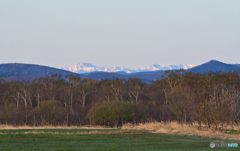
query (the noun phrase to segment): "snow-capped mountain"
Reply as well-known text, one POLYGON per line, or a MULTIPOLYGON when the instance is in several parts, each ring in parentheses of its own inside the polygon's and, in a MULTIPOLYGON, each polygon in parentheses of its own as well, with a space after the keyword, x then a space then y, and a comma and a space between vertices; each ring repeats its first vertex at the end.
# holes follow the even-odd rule
POLYGON ((73 72, 82 74, 91 72, 100 71, 104 70, 106 68, 101 68, 93 65, 89 63, 78 63, 80 64, 72 65, 67 67, 63 67, 60 69, 62 69, 73 72))
POLYGON ((186 70, 196 66, 196 65, 181 64, 179 65, 163 65, 155 64, 140 68, 136 69, 132 69, 120 67, 107 68, 103 67, 98 67, 89 63, 78 63, 80 64, 73 65, 66 67, 64 67, 60 68, 62 69, 73 72, 81 74, 87 74, 93 72, 112 72, 125 73, 130 74, 128 73, 145 72, 153 71, 164 70, 174 70, 181 69, 186 69, 186 70))
POLYGON ((185 64, 175 65, 164 65, 155 64, 141 68, 137 69, 137 72, 153 71, 164 70, 175 70, 184 69, 186 70, 196 66, 197 65, 189 65, 185 64))
POLYGON ((78 63, 80 64, 72 65, 67 67, 63 67, 60 69, 62 69, 73 72, 81 74, 84 74, 94 72, 120 72, 131 73, 135 72, 133 70, 121 67, 108 68, 102 67, 98 67, 89 63, 78 63))

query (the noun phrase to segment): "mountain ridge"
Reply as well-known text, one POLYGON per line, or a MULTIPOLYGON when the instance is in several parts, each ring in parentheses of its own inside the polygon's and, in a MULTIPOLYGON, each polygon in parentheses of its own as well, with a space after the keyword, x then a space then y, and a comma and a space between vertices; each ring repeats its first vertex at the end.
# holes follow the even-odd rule
POLYGON ((102 67, 98 67, 92 64, 88 63, 81 63, 64 67, 59 68, 65 70, 70 71, 75 73, 84 74, 88 74, 92 72, 113 72, 123 74, 127 74, 134 73, 151 71, 168 70, 176 70, 181 69, 181 68, 186 70, 196 66, 196 65, 181 64, 177 65, 170 65, 166 64, 164 65, 160 65, 155 63, 155 64, 139 68, 135 69, 131 69, 122 67, 114 67, 110 68, 102 67))
POLYGON ((63 78, 67 75, 78 75, 84 77, 84 76, 79 74, 68 71, 63 70, 51 67, 40 65, 33 64, 17 63, 6 63, 4 64, 0 64, 0 77, 5 79, 7 81, 16 80, 20 80, 20 81, 24 79, 24 81, 30 80, 28 81, 30 81, 34 79, 34 78, 43 77, 50 74, 54 73, 61 74, 63 78))
MULTIPOLYGON (((157 79, 161 78, 162 75, 164 75, 166 70, 146 71, 146 70, 141 72, 127 73, 123 74, 122 71, 115 72, 111 72, 99 71, 90 72, 87 74, 80 74, 60 69, 44 66, 32 64, 12 63, 8 63, 10 64, 0 64, 0 78, 2 78, 6 81, 18 80, 21 81, 30 81, 34 79, 35 78, 44 77, 49 74, 54 73, 61 74, 64 79, 67 75, 77 75, 81 77, 82 78, 92 78, 96 80, 108 79, 121 78, 119 79, 138 78, 147 83, 151 83, 157 79)), ((184 71, 189 72, 198 73, 202 74, 205 73, 209 71, 218 72, 218 71, 225 72, 230 72, 237 71, 240 75, 240 64, 228 64, 215 60, 210 60, 210 61, 194 67, 186 70, 184 71)), ((91 67, 92 67, 91 64, 86 64, 91 67)))
POLYGON ((205 63, 194 67, 188 70, 189 71, 195 73, 199 73, 204 74, 202 73, 210 71, 215 72, 219 71, 224 72, 229 72, 236 71, 240 70, 240 64, 228 64, 221 62, 217 60, 211 60, 205 63))

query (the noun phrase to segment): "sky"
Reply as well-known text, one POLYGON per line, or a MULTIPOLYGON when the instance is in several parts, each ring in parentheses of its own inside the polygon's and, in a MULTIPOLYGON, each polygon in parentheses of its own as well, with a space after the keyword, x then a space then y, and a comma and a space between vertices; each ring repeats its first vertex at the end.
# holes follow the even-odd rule
POLYGON ((0 63, 27 63, 45 65, 52 67, 60 67, 72 65, 80 63, 91 63, 100 67, 119 67, 135 68, 142 67, 156 63, 161 64, 193 64, 198 65, 213 59, 228 63, 240 63, 240 0, 122 0, 120 1, 108 0, 22 0, 0 0, 0 63))

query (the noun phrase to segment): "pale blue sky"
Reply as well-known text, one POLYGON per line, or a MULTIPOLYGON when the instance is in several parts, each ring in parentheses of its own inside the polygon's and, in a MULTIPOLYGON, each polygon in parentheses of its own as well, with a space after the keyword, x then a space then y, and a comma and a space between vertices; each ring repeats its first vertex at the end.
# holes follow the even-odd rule
POLYGON ((84 62, 91 63, 98 66, 111 67, 119 66, 131 68, 143 67, 154 63, 165 64, 200 64, 213 59, 228 63, 240 63, 240 0, 123 0, 119 1, 113 0, 0 0, 0 63, 7 63, 14 62, 39 64, 54 67, 66 66, 84 62))

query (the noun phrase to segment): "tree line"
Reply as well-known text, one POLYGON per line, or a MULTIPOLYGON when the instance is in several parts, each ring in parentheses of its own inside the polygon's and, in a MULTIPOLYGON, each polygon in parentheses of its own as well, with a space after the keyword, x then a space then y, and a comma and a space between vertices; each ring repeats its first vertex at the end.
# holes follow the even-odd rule
POLYGON ((147 84, 136 78, 130 78, 127 80, 117 78, 112 80, 106 79, 100 81, 91 79, 82 79, 78 76, 72 75, 64 77, 58 74, 51 74, 41 78, 37 78, 30 82, 22 82, 18 81, 6 82, 2 79, 0 81, 0 124, 40 126, 45 125, 100 125, 117 126, 127 122, 135 123, 157 121, 161 122, 178 121, 180 124, 197 122, 201 130, 203 124, 208 127, 221 128, 227 125, 232 125, 239 124, 240 120, 240 77, 237 72, 219 73, 210 72, 203 74, 197 74, 186 72, 181 69, 176 71, 166 71, 163 76, 151 84, 147 84))

